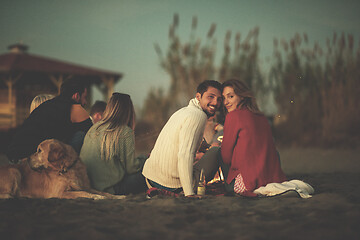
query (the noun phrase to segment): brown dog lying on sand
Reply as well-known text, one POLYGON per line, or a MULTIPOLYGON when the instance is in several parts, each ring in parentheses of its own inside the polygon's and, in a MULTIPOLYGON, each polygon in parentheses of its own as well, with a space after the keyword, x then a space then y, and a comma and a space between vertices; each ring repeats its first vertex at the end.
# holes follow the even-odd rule
POLYGON ((31 198, 61 198, 72 199, 81 197, 95 199, 121 199, 125 196, 117 196, 91 189, 89 179, 86 171, 86 167, 72 147, 57 140, 53 139, 49 139, 40 143, 36 152, 28 158, 21 160, 19 164, 2 166, 0 168, 0 198, 26 197, 31 198))

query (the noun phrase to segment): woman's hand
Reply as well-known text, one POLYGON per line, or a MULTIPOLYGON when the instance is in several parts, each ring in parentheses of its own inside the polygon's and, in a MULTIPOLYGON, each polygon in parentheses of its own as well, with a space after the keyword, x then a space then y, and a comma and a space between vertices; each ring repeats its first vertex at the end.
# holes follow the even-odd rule
POLYGON ((210 148, 209 149, 213 147, 220 147, 220 143, 216 142, 212 143, 210 148))

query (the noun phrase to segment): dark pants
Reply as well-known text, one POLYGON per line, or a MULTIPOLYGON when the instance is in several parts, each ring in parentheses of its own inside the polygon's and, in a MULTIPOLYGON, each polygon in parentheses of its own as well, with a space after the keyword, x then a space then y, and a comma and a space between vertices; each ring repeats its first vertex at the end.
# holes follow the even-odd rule
POLYGON ((75 133, 69 143, 70 147, 71 145, 77 153, 80 154, 80 153, 83 143, 86 133, 82 131, 79 131, 75 133))
POLYGON ((221 168, 224 178, 224 185, 226 192, 231 193, 235 192, 234 191, 234 184, 235 180, 233 179, 229 185, 226 181, 229 171, 230 166, 229 165, 224 163, 221 154, 221 150, 218 151, 218 156, 219 164, 221 168))
POLYGON ((114 186, 115 195, 116 194, 120 195, 135 194, 145 192, 146 188, 146 186, 145 179, 140 170, 140 172, 133 174, 123 176, 125 177, 119 183, 114 186))
POLYGON ((195 186, 196 188, 199 181, 201 169, 203 169, 203 172, 205 175, 206 182, 211 181, 214 177, 220 166, 224 177, 225 182, 224 185, 226 191, 230 193, 234 193, 234 179, 229 185, 226 181, 229 171, 230 166, 224 163, 222 159, 221 152, 221 148, 219 147, 213 147, 209 149, 199 161, 198 163, 194 165, 194 172, 195 186))
POLYGON ((142 174, 142 170, 145 163, 147 159, 147 157, 143 155, 141 155, 136 158, 141 161, 141 168, 139 172, 131 174, 125 174, 125 175, 122 180, 113 187, 115 192, 115 194, 120 195, 135 194, 143 192, 147 189, 147 184, 146 186, 145 178, 142 174))
POLYGON ((203 156, 194 166, 193 171, 195 183, 195 191, 197 188, 197 186, 199 182, 201 171, 201 169, 203 169, 203 173, 205 176, 205 181, 207 182, 211 181, 214 177, 219 168, 219 166, 218 155, 220 151, 220 147, 213 147, 206 151, 206 152, 203 156))

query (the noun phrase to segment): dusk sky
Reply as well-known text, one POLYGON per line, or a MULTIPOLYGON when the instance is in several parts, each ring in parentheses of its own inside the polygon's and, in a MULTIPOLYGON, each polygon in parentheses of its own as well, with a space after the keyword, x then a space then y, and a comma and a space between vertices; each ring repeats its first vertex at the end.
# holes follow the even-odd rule
MULTIPOLYGON (((168 47, 168 30, 175 13, 179 13, 180 21, 180 34, 182 41, 188 40, 193 16, 197 16, 198 20, 197 37, 205 41, 207 31, 212 23, 217 23, 217 28, 215 34, 217 41, 217 59, 221 58, 223 41, 226 31, 230 29, 233 33, 240 32, 243 36, 258 25, 260 29, 259 41, 262 64, 266 64, 265 57, 271 57, 273 49, 273 41, 274 37, 289 39, 296 33, 306 33, 312 43, 316 41, 323 45, 327 38, 331 38, 334 32, 338 33, 353 34, 355 38, 355 47, 359 45, 360 27, 360 1, 304 0, 255 0, 251 1, 229 0, 120 0, 1 0, 0 11, 0 54, 7 53, 7 46, 21 41, 29 47, 29 53, 57 59, 82 65, 123 73, 124 77, 115 87, 116 91, 127 93, 131 95, 135 106, 141 107, 148 92, 152 87, 162 87, 166 90, 169 85, 169 76, 159 67, 159 60, 154 48, 154 43, 158 43, 164 52, 168 47)), ((94 98, 101 98, 97 93, 94 98)))

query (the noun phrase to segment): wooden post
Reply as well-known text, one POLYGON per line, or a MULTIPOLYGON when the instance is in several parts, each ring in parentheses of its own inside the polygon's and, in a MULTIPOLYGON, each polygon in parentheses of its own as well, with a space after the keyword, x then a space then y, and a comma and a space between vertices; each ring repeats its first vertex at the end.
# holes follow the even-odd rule
POLYGON ((114 84, 115 80, 113 76, 108 77, 104 76, 101 77, 101 78, 103 82, 104 83, 106 88, 105 91, 107 91, 103 94, 106 94, 106 101, 108 101, 112 95, 112 94, 114 91, 114 84))
POLYGON ((8 102, 9 106, 12 106, 12 91, 13 93, 12 89, 13 83, 11 79, 11 76, 10 78, 5 80, 6 84, 8 88, 8 102))
POLYGON ((62 85, 64 81, 68 79, 72 78, 72 75, 66 76, 68 77, 64 80, 64 75, 59 75, 57 79, 55 75, 49 75, 49 76, 51 80, 57 88, 58 92, 58 96, 60 94, 61 86, 62 85))
POLYGON ((16 108, 13 104, 12 100, 13 98, 13 85, 21 78, 22 74, 18 74, 16 77, 12 77, 10 74, 9 77, 3 79, 8 88, 8 106, 10 110, 11 120, 11 127, 15 127, 16 123, 16 111, 15 113, 16 108))
POLYGON ((57 79, 54 75, 49 75, 49 76, 51 80, 57 88, 58 96, 60 93, 61 86, 63 82, 63 75, 59 75, 57 79))

